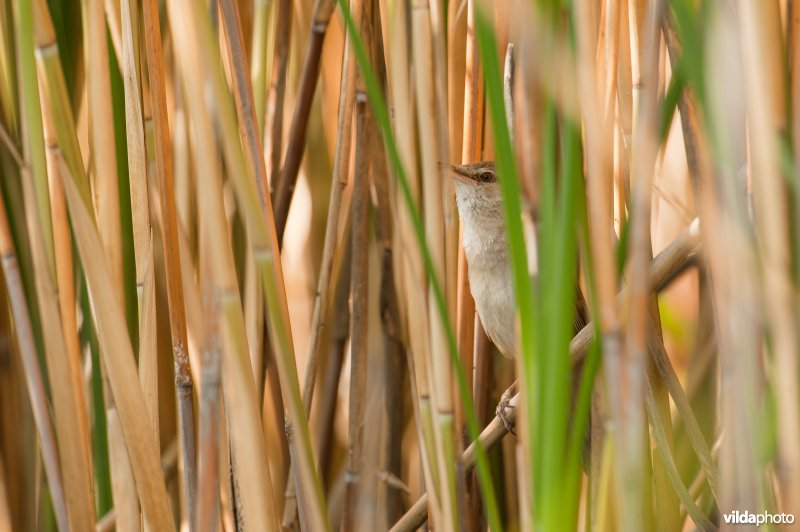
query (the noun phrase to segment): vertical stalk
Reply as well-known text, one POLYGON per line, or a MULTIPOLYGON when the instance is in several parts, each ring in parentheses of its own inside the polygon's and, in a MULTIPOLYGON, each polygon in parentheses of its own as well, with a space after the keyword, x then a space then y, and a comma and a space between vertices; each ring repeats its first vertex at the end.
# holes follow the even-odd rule
MULTIPOLYGON (((366 95, 362 76, 357 75, 355 112, 356 120, 355 153, 355 170, 353 190, 352 225, 351 291, 350 358, 351 370, 349 400, 349 431, 345 494, 342 522, 342 531, 349 532, 355 530, 362 496, 367 496, 361 491, 366 482, 361 476, 364 471, 364 420, 367 400, 366 387, 366 373, 368 346, 369 229, 369 208, 370 166, 369 161, 370 141, 367 125, 366 95)), ((365 0, 362 12, 362 36, 366 46, 370 45, 373 29, 371 25, 372 0, 365 0)))
POLYGON ((171 141, 168 127, 163 60, 161 45, 161 37, 157 4, 155 0, 143 0, 143 23, 155 136, 156 169, 161 209, 161 224, 173 355, 175 362, 175 380, 178 403, 179 429, 184 466, 183 488, 186 495, 188 516, 196 515, 196 495, 197 483, 193 391, 193 384, 189 361, 185 311, 181 272, 176 208, 175 204, 171 141))
POLYGON ((60 530, 69 530, 69 521, 62 477, 53 429, 48 408, 48 404, 26 301, 6 213, 4 199, 0 192, 0 254, 10 306, 15 325, 20 354, 34 418, 41 447, 44 467, 57 524, 60 530))
POLYGON ((297 92, 297 102, 293 116, 285 155, 279 181, 275 185, 275 189, 273 201, 276 230, 279 244, 282 241, 289 209, 305 147, 306 131, 314 93, 319 75, 322 47, 334 6, 334 0, 315 0, 311 29, 304 58, 301 76, 297 92))
POLYGON ((280 171, 282 148, 284 103, 291 31, 292 0, 277 0, 274 28, 275 39, 271 78, 266 107, 266 115, 264 120, 266 132, 264 143, 265 158, 267 162, 267 177, 269 182, 270 190, 274 190, 280 171))
MULTIPOLYGON (((433 60, 435 52, 431 24, 431 12, 428 2, 417 2, 412 5, 412 25, 415 33, 412 45, 412 50, 415 68, 415 86, 422 158, 423 207, 426 238, 429 243, 436 281, 444 286, 446 272, 443 188, 443 171, 438 163, 441 159, 441 146, 437 135, 440 117, 435 104, 436 96, 435 64, 433 60)), ((439 475, 442 482, 441 497, 445 530, 456 530, 458 521, 455 470, 449 465, 455 462, 454 437, 453 392, 449 360, 439 354, 446 352, 446 344, 443 317, 437 317, 435 303, 429 289, 429 303, 428 314, 431 319, 430 354, 429 370, 433 386, 433 406, 435 413, 436 451, 438 455, 439 475)))

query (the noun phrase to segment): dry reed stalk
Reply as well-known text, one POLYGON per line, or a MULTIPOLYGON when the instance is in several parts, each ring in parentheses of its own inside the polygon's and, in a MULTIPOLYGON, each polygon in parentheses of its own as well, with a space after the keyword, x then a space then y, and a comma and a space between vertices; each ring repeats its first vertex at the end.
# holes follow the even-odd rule
POLYGON ((34 24, 31 6, 28 2, 15 1, 14 6, 14 22, 17 27, 15 34, 15 44, 18 50, 18 78, 20 98, 20 119, 22 123, 23 144, 26 159, 29 166, 35 194, 36 215, 39 219, 39 226, 41 227, 45 257, 50 268, 55 269, 54 249, 52 223, 48 194, 46 161, 44 145, 42 141, 42 124, 36 68, 34 61, 34 40, 31 32, 34 24))
MULTIPOLYGON (((439 162, 445 159, 452 160, 449 136, 450 127, 448 94, 449 90, 448 76, 449 66, 447 51, 448 25, 445 10, 445 2, 435 0, 427 2, 430 12, 431 36, 433 51, 433 70, 434 92, 430 93, 434 98, 433 103, 436 120, 435 139, 438 146, 439 162)), ((449 315, 455 318, 457 314, 457 286, 458 258, 460 246, 460 236, 454 186, 449 170, 437 164, 439 172, 442 203, 442 222, 444 226, 444 264, 443 277, 440 278, 445 295, 449 315)), ((451 401, 454 411, 459 401, 452 395, 456 391, 451 387, 451 401)))
MULTIPOLYGON (((42 121, 33 54, 33 40, 29 33, 25 40, 20 42, 20 48, 24 50, 22 60, 26 65, 22 78, 24 91, 25 156, 28 164, 20 168, 28 238, 31 248, 37 300, 43 329, 44 349, 54 405, 56 431, 59 441, 60 462, 64 475, 64 486, 71 527, 81 529, 94 526, 94 491, 91 473, 91 455, 88 434, 87 417, 84 408, 80 374, 68 352, 60 315, 57 281, 54 256, 52 227, 41 227, 42 220, 52 224, 48 191, 42 121), (32 159, 34 155, 41 159, 34 164, 32 159)), ((31 5, 16 6, 17 19, 21 22, 20 32, 32 28, 31 5)))
POLYGON ((111 96, 106 27, 102 0, 81 0, 86 30, 84 34, 85 48, 87 55, 87 97, 92 103, 89 109, 89 126, 91 153, 93 196, 100 235, 104 245, 104 249, 111 273, 116 297, 124 304, 121 233, 117 168, 111 96))
MULTIPOLYGON (((250 81, 241 23, 237 9, 232 0, 223 0, 221 4, 230 68, 232 76, 232 84, 237 113, 239 120, 239 129, 245 153, 255 171, 255 183, 261 205, 265 207, 268 190, 268 184, 252 87, 250 81)), ((245 313, 252 367, 255 380, 257 397, 262 397, 263 376, 263 303, 259 295, 261 291, 260 281, 251 248, 246 251, 244 281, 245 313)))
POLYGON ((92 251, 101 245, 88 204, 82 198, 70 169, 62 159, 62 168, 67 202, 81 260, 84 267, 91 297, 95 311, 94 316, 111 390, 113 394, 138 493, 146 523, 152 530, 170 530, 174 528, 170 513, 163 475, 160 469, 158 446, 149 420, 140 413, 146 411, 144 399, 138 382, 132 349, 127 333, 120 302, 114 297, 110 273, 104 260, 92 251))
MULTIPOLYGON (((610 432, 615 433, 619 428, 619 414, 622 408, 619 390, 619 376, 621 371, 622 331, 616 303, 617 279, 614 252, 613 198, 611 193, 613 185, 613 165, 611 139, 612 123, 603 121, 607 118, 603 104, 601 86, 597 83, 592 62, 595 56, 595 43, 588 39, 589 16, 582 5, 577 9, 579 78, 582 88, 579 92, 586 129, 585 153, 587 174, 586 187, 589 230, 588 238, 591 256, 586 259, 591 261, 595 279, 595 307, 598 311, 599 329, 601 337, 606 394, 613 421, 610 432)), ((604 523, 597 513, 605 511, 600 499, 602 495, 601 474, 605 460, 597 460, 602 456, 595 437, 592 442, 590 509, 593 523, 604 523)), ((598 406, 594 406, 592 416, 594 426, 601 425, 604 414, 598 406)), ((607 439, 607 445, 612 445, 611 439, 607 439)), ((606 61, 611 59, 609 51, 606 61)))
MULTIPOLYGON (((759 414, 754 410, 762 397, 763 375, 760 362, 763 338, 753 311, 758 305, 758 293, 754 282, 757 278, 757 258, 749 225, 747 191, 737 173, 747 162, 744 71, 739 60, 709 63, 707 111, 709 138, 717 140, 714 153, 718 167, 711 171, 701 167, 699 188, 701 192, 700 212, 703 217, 703 238, 708 250, 705 256, 713 286, 715 322, 720 354, 719 394, 720 424, 725 428, 721 435, 719 466, 720 472, 720 512, 726 512, 734 508, 757 507, 765 486, 756 454, 756 435, 747 427, 756 426, 759 414)), ((711 11, 709 23, 708 54, 723 53, 742 46, 741 30, 736 13, 718 8, 711 11)))
MULTIPOLYGON (((345 491, 341 529, 346 532, 354 531, 360 514, 361 498, 365 496, 360 489, 366 483, 361 475, 364 471, 364 428, 367 397, 366 392, 366 379, 368 344, 369 235, 370 163, 371 140, 369 136, 367 113, 367 99, 363 78, 357 74, 355 88, 355 114, 356 120, 354 176, 352 207, 351 243, 352 247, 351 275, 350 364, 351 368, 348 424, 349 432, 345 478, 345 491)), ((372 0, 367 0, 362 4, 361 21, 361 35, 365 48, 369 49, 374 29, 371 25, 372 0)))
POLYGON ((778 447, 777 468, 781 510, 794 514, 800 513, 800 457, 795 444, 800 438, 800 397, 798 393, 797 329, 795 317, 797 310, 797 292, 792 280, 791 261, 791 233, 786 195, 788 191, 781 170, 779 158, 781 138, 786 129, 786 119, 780 20, 777 2, 768 1, 757 4, 741 3, 740 19, 745 75, 751 168, 753 188, 757 256, 762 280, 761 289, 762 306, 765 310, 774 358, 772 376, 776 392, 778 447))
POLYGON ((603 92, 602 97, 604 118, 607 125, 613 128, 617 90, 619 56, 620 18, 620 3, 626 0, 604 0, 604 15, 603 19, 604 25, 602 33, 603 39, 602 45, 603 71, 603 92))
POLYGON ((246 53, 244 46, 241 23, 234 0, 221 0, 220 4, 223 17, 232 75, 232 85, 239 123, 240 134, 243 138, 243 144, 246 156, 251 160, 256 176, 256 186, 262 205, 266 205, 266 200, 268 185, 259 132, 253 92, 248 73, 246 53))
POLYGON ((253 7, 253 24, 252 39, 250 47, 250 71, 251 81, 254 97, 254 108, 258 123, 260 138, 262 138, 264 130, 265 110, 267 90, 266 86, 268 43, 268 39, 270 32, 270 21, 274 19, 269 16, 271 6, 275 3, 268 0, 255 0, 253 7))
POLYGON ((122 33, 121 26, 122 22, 121 5, 121 0, 104 0, 104 6, 105 16, 108 27, 108 34, 111 41, 113 51, 116 55, 117 62, 122 65, 122 33))
MULTIPOLYGON (((382 323, 385 357, 384 369, 385 373, 384 388, 387 422, 385 440, 383 470, 401 479, 403 458, 401 444, 405 420, 404 413, 404 402, 406 362, 407 353, 401 337, 400 311, 395 280, 395 263, 392 245, 393 239, 392 217, 389 190, 389 175, 384 152, 378 138, 374 135, 372 148, 373 158, 372 164, 373 186, 375 193, 375 231, 381 250, 380 314, 382 323)), ((387 523, 394 523, 402 514, 402 505, 401 492, 397 487, 387 485, 384 505, 387 523)))
POLYGON ((279 243, 282 242, 289 210, 306 142, 306 133, 311 106, 319 74, 324 39, 335 4, 334 0, 316 0, 313 9, 311 29, 303 61, 301 76, 297 90, 297 99, 287 142, 287 148, 278 182, 273 185, 275 189, 273 198, 276 229, 279 243))
MULTIPOLYGON (((258 132, 258 123, 255 115, 252 90, 247 73, 239 20, 231 0, 222 1, 223 12, 228 38, 230 56, 233 67, 234 93, 240 125, 240 134, 245 137, 243 141, 244 151, 252 166, 255 176, 256 187, 259 193, 259 198, 266 216, 270 216, 269 201, 266 190, 268 184, 265 164, 261 154, 261 147, 258 132)), ((328 19, 330 14, 315 13, 315 17, 319 16, 328 19)), ((315 21, 314 32, 318 31, 319 27, 315 21)), ((308 405, 304 403, 304 407, 308 410, 308 405)), ((321 10, 319 2, 316 7, 321 10)), ((321 35, 324 37, 324 27, 321 35)), ((307 70, 303 73, 310 75, 307 70)), ((319 58, 317 58, 317 70, 319 58)))
MULTIPOLYGON (((653 438, 663 466, 669 476, 673 491, 683 502, 684 506, 696 525, 701 529, 710 532, 718 529, 703 512, 699 509, 689 493, 681 478, 669 449, 668 435, 664 423, 665 418, 661 417, 661 409, 658 404, 652 388, 652 382, 648 381, 645 385, 645 398, 647 414, 651 425, 653 438)), ((660 526, 681 527, 678 521, 680 514, 673 516, 659 515, 660 526)), ((669 422, 668 416, 665 421, 669 422)))
MULTIPOLYGON (((107 428, 110 454, 112 489, 117 506, 118 521, 131 529, 140 527, 140 515, 136 493, 143 483, 158 486, 159 479, 151 477, 153 468, 148 465, 146 454, 135 456, 136 466, 129 462, 125 442, 137 437, 137 431, 130 428, 126 431, 125 424, 138 422, 127 417, 142 409, 134 406, 141 397, 141 389, 125 383, 126 361, 117 358, 111 359, 105 348, 100 366, 106 403, 107 428), (117 411, 116 394, 123 394, 124 414, 117 411), (140 479, 134 479, 137 468, 140 479), (148 472, 142 473, 143 468, 148 468, 148 472), (114 387, 115 397, 110 393, 114 387)), ((54 139, 48 143, 56 151, 55 156, 65 160, 82 202, 88 209, 92 209, 91 194, 77 139, 75 123, 71 110, 71 102, 68 95, 54 30, 47 4, 42 0, 37 0, 33 5, 36 23, 34 37, 42 94, 42 102, 47 104, 44 116, 49 118, 53 127, 51 132, 45 131, 45 136, 54 139)), ((146 503, 150 506, 147 511, 157 523, 167 514, 156 501, 151 500, 146 503)), ((115 339, 111 342, 123 342, 123 339, 115 339)))
MULTIPOLYGON (((337 238, 342 201, 342 192, 347 185, 350 162, 353 116, 353 111, 355 100, 355 75, 356 71, 348 36, 346 37, 343 60, 338 112, 336 137, 337 141, 334 156, 332 183, 330 195, 319 278, 314 300, 303 384, 303 400, 307 411, 311 406, 319 354, 318 350, 323 331, 326 327, 326 321, 331 284, 331 276, 335 252, 337 247, 337 238)), ((351 0, 350 8, 355 17, 356 25, 361 25, 361 0, 351 0)))
MULTIPOLYGON (((619 422, 615 459, 620 469, 616 477, 617 493, 621 500, 621 524, 627 530, 635 530, 651 519, 646 489, 651 485, 647 477, 649 472, 641 464, 650 464, 650 459, 643 444, 647 424, 643 405, 648 357, 647 328, 652 301, 647 281, 647 264, 652 256, 650 237, 651 212, 654 168, 658 152, 658 132, 660 116, 658 105, 659 76, 660 20, 663 4, 657 0, 649 6, 645 23, 643 3, 638 0, 629 0, 633 94, 633 136, 631 152, 631 171, 630 238, 628 263, 629 297, 626 308, 628 315, 625 334, 626 343, 621 376, 621 404, 626 405, 622 412, 614 412, 619 422)), ((677 519, 677 502, 668 489, 665 496, 661 487, 667 487, 662 466, 669 466, 662 456, 662 461, 655 460, 655 481, 659 490, 655 499, 660 520, 670 523, 677 519)), ((668 409, 662 389, 658 396, 662 401, 660 407, 668 409)), ((651 406, 649 414, 652 420, 657 406, 651 406)), ((664 437, 671 437, 671 430, 664 437)))
MULTIPOLYGON (((309 339, 303 380, 302 397, 305 409, 310 413, 319 358, 319 346, 327 323, 329 292, 334 288, 331 284, 331 276, 336 248, 342 201, 342 193, 347 184, 350 162, 350 150, 352 134, 353 110, 355 98, 355 64, 349 44, 349 37, 345 36, 345 43, 339 101, 339 108, 332 180, 319 277, 313 304, 309 339)), ((294 485, 289 483, 286 491, 283 524, 294 522, 296 511, 294 485)), ((351 1, 351 10, 358 17, 356 23, 360 25, 361 0, 351 1)), ((320 465, 322 467, 324 454, 320 452, 320 465)), ((326 468, 320 467, 320 472, 324 472, 326 468)), ((319 434, 328 433, 324 429, 319 434)), ((338 372, 335 380, 338 382, 338 372)))
MULTIPOLYGON (((63 348, 53 368, 48 361, 48 371, 58 379, 53 385, 54 400, 65 403, 56 405, 56 414, 69 418, 61 422, 72 423, 69 435, 59 435, 64 451, 78 453, 71 458, 79 461, 74 464, 62 464, 66 473, 75 474, 78 467, 77 478, 69 478, 66 485, 68 492, 67 503, 71 506, 77 502, 79 506, 70 510, 72 526, 92 524, 94 517, 93 487, 91 473, 91 449, 88 419, 84 398, 75 312, 75 300, 72 270, 72 252, 62 193, 59 197, 60 185, 53 175, 48 183, 46 152, 43 125, 34 57, 32 27, 32 13, 30 4, 16 4, 15 11, 19 59, 22 118, 24 122, 26 154, 30 165, 26 168, 16 153, 22 175, 23 189, 28 191, 26 196, 35 195, 36 209, 27 201, 29 215, 35 215, 44 250, 34 244, 44 256, 40 256, 36 268, 45 268, 58 302, 58 308, 48 306, 47 313, 52 319, 55 314, 58 323, 49 322, 48 327, 55 327, 53 335, 59 336, 58 331, 63 331, 63 348), (50 191, 54 197, 48 198, 50 191)), ((29 231, 34 232, 36 228, 30 227, 29 231)))
POLYGON ((349 219, 346 233, 347 237, 343 243, 341 256, 334 267, 335 286, 329 316, 331 322, 326 360, 327 368, 320 381, 317 416, 320 421, 317 426, 316 444, 320 474, 326 478, 330 477, 330 467, 334 445, 333 429, 335 421, 334 417, 337 405, 336 398, 338 392, 342 366, 344 362, 346 345, 349 337, 350 319, 349 297, 352 247, 349 243, 349 219))
POLYGON ((68 530, 70 525, 64 488, 52 423, 50 417, 47 398, 40 368, 27 304, 5 209, 4 199, 0 192, 0 253, 8 298, 14 322, 22 366, 42 454, 44 467, 56 521, 60 530, 68 530))
POLYGON ((127 159, 131 204, 132 224, 139 331, 138 346, 139 376, 156 436, 159 437, 158 382, 155 293, 155 265, 153 261, 152 239, 147 180, 147 158, 143 117, 141 105, 142 97, 141 85, 139 19, 138 5, 130 0, 122 0, 120 5, 121 43, 120 55, 125 101, 127 159))
MULTIPOLYGON (((464 99, 462 134, 461 164, 479 161, 482 153, 483 124, 484 116, 483 84, 479 58, 479 54, 474 35, 474 1, 470 0, 467 5, 466 60, 464 86, 464 99)), ((456 331, 462 362, 466 368, 472 367, 475 341, 475 304, 469 289, 466 259, 462 246, 458 245, 458 254, 456 308, 456 331)), ((468 385, 472 388, 473 372, 467 372, 468 385)))
MULTIPOLYGON (((789 83, 789 98, 791 103, 789 119, 791 120, 790 132, 792 140, 792 150, 795 160, 800 160, 800 118, 800 81, 800 7, 792 2, 787 5, 787 20, 786 45, 788 57, 789 83)), ((800 227, 800 210, 796 210, 793 221, 795 227, 800 227)), ((794 201, 796 205, 800 203, 800 189, 794 191, 794 201)))
MULTIPOLYGON (((278 257, 277 239, 271 215, 271 203, 267 201, 267 216, 265 216, 256 194, 253 170, 244 156, 237 138, 235 113, 220 70, 219 52, 214 46, 209 22, 203 10, 181 12, 182 17, 172 17, 174 33, 190 33, 184 36, 187 42, 200 45, 197 52, 188 55, 191 65, 184 69, 184 78, 201 83, 198 77, 205 74, 211 92, 217 104, 214 108, 216 121, 220 128, 223 151, 238 201, 245 219, 251 244, 261 272, 270 325, 270 339, 274 350, 284 398, 290 417, 293 434, 299 436, 290 448, 296 461, 298 477, 303 481, 298 484, 307 491, 309 518, 317 529, 326 529, 325 504, 320 483, 314 465, 307 420, 302 405, 295 366, 282 269, 278 257), (185 26, 174 24, 176 18, 193 22, 185 26), (200 62, 199 53, 206 59, 200 62)), ((197 99, 195 113, 207 113, 201 101, 197 99)))
MULTIPOLYGON (((465 368, 474 368, 474 371, 467 371, 467 382, 474 395, 475 405, 479 423, 483 423, 490 395, 491 375, 490 369, 492 356, 491 348, 475 310, 475 303, 470 292, 466 257, 459 239, 456 276, 457 280, 456 299, 456 331, 462 363, 465 368)), ((483 81, 478 48, 475 41, 474 22, 474 0, 469 0, 466 9, 466 31, 463 121, 461 147, 461 165, 481 160, 483 143, 485 104, 483 90, 483 81)), ((466 506, 471 513, 468 522, 479 524, 483 518, 477 478, 474 474, 467 478, 466 506)), ((466 434, 466 429, 463 414, 457 425, 457 434, 466 434)), ((464 443, 459 441, 459 449, 463 448, 464 443)))
POLYGON ((169 133, 163 59, 161 45, 161 35, 157 3, 153 0, 144 0, 142 21, 154 126, 156 171, 160 201, 160 223, 162 235, 172 349, 175 366, 175 383, 178 403, 179 429, 183 459, 183 489, 186 496, 188 516, 196 515, 197 466, 196 461, 193 383, 190 367, 181 267, 180 247, 178 240, 178 221, 175 203, 171 138, 169 133))
POLYGON ((270 186, 270 190, 274 193, 276 182, 280 173, 282 148, 284 103, 286 87, 286 80, 291 32, 291 0, 277 0, 274 28, 275 41, 270 86, 267 99, 266 115, 264 121, 266 131, 264 143, 265 158, 267 162, 267 175, 270 186))
MULTIPOLYGON (((399 280, 403 287, 400 301, 403 305, 405 321, 405 334, 410 350, 409 365, 417 432, 427 492, 430 496, 429 502, 431 518, 434 523, 442 523, 439 489, 439 476, 438 455, 435 451, 429 382, 430 324, 427 304, 417 294, 427 291, 428 283, 420 252, 416 244, 411 218, 406 209, 398 209, 398 238, 396 244, 404 253, 398 258, 402 275, 399 280)), ((389 74, 397 73, 390 77, 390 99, 394 108, 395 133, 404 168, 416 168, 417 153, 415 148, 414 99, 412 82, 399 74, 410 69, 411 26, 404 6, 396 2, 390 17, 389 74)), ((416 175, 410 181, 411 192, 416 204, 419 205, 421 193, 418 179, 416 175)), ((396 202, 399 194, 395 188, 393 197, 396 202)))
MULTIPOLYGON (((237 472, 248 525, 261 529, 274 529, 278 527, 269 469, 250 364, 231 248, 228 240, 222 199, 221 180, 217 171, 216 144, 211 117, 203 95, 188 89, 185 94, 190 114, 194 119, 196 167, 201 170, 198 188, 198 204, 206 206, 208 214, 203 220, 211 258, 210 271, 219 296, 221 317, 225 320, 223 334, 227 355, 223 360, 223 385, 231 426, 232 450, 238 464, 237 472)), ((262 278, 265 294, 271 296, 278 286, 283 287, 279 264, 272 258, 277 256, 275 239, 269 239, 264 213, 256 193, 255 172, 242 153, 238 138, 234 108, 221 77, 219 50, 215 48, 207 13, 195 6, 184 3, 171 5, 170 22, 175 39, 186 52, 179 61, 184 87, 207 85, 214 95, 216 123, 221 127, 222 148, 232 177, 262 278), (177 25, 178 20, 192 23, 177 25)), ((290 351, 287 314, 284 294, 282 312, 275 313, 276 301, 267 298, 271 326, 270 335, 278 360, 283 388, 289 388, 292 376, 286 359, 294 354, 290 351)), ((300 462, 306 469, 305 485, 313 485, 314 471, 310 461, 310 450, 307 446, 300 462)), ((304 416, 299 422, 296 403, 292 419, 305 434, 307 441, 308 429, 304 416)), ((322 513, 314 513, 315 523, 324 523, 322 513)), ((293 382, 299 404, 299 392, 295 373, 293 382)))
MULTIPOLYGON (((221 416, 220 399, 222 341, 220 337, 218 299, 210 276, 202 275, 204 280, 202 302, 203 313, 202 368, 200 403, 200 415, 198 437, 198 512, 194 519, 194 527, 197 532, 210 532, 218 529, 218 523, 220 516, 220 481, 228 477, 222 474, 220 456, 220 420, 221 416)), ((200 261, 207 265, 210 261, 207 255, 210 251, 206 245, 201 245, 201 249, 207 257, 200 261)), ((201 243, 208 241, 204 238, 200 238, 201 243)))
MULTIPOLYGON (((650 289, 657 292, 662 291, 675 276, 677 272, 683 271, 698 253, 700 244, 700 223, 696 220, 651 261, 648 270, 648 280, 650 289)), ((416 501, 406 513, 392 528, 392 532, 413 531, 423 524, 427 514, 428 496, 427 492, 416 501)), ((591 321, 575 336, 570 344, 570 356, 573 366, 582 363, 588 353, 594 332, 595 324, 591 321)), ((479 440, 484 449, 489 449, 504 437, 508 432, 505 423, 496 415, 480 434, 479 440)), ((476 457, 475 452, 476 447, 474 442, 462 453, 461 460, 468 471, 474 466, 476 457)), ((511 401, 512 408, 507 409, 507 417, 511 424, 516 423, 517 413, 516 407, 520 401, 520 394, 515 394, 511 401)), ((619 305, 625 300, 627 290, 623 289, 617 297, 619 305)), ((597 505, 603 509, 606 505, 597 505)))
MULTIPOLYGON (((435 53, 431 22, 431 10, 427 2, 412 4, 412 26, 414 30, 412 49, 415 71, 416 113, 420 134, 424 221, 426 238, 429 245, 435 273, 440 281, 445 280, 446 264, 443 188, 444 173, 439 164, 442 155, 441 144, 438 137, 440 116, 435 101, 437 97, 433 58, 435 53)), ((458 527, 455 470, 450 466, 456 458, 454 435, 453 388, 450 360, 444 354, 447 350, 445 335, 445 325, 437 313, 432 288, 428 285, 428 314, 430 318, 429 377, 432 384, 435 445, 441 483, 442 516, 444 520, 441 524, 445 530, 454 530, 458 527)))
POLYGON ((286 145, 286 153, 283 159, 283 165, 278 182, 274 184, 275 190, 273 201, 275 205, 275 225, 278 232, 278 242, 282 241, 291 202, 305 149, 306 133, 311 106, 319 77, 320 62, 322 58, 322 47, 335 4, 334 0, 315 0, 311 28, 303 61, 303 65, 297 92, 297 99, 286 145))

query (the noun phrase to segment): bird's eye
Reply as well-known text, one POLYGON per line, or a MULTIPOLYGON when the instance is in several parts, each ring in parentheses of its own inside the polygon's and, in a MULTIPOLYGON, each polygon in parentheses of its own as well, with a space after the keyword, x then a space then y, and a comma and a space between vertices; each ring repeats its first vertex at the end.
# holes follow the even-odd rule
POLYGON ((494 181, 494 175, 490 172, 482 172, 479 176, 479 180, 484 183, 490 183, 494 181))

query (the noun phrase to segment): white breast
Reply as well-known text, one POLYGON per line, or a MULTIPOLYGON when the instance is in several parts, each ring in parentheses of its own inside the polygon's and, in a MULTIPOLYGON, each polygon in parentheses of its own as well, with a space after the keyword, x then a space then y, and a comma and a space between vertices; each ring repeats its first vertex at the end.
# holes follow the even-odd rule
POLYGON ((510 357, 516 353, 516 315, 514 290, 507 250, 506 234, 498 185, 478 185, 456 182, 458 208, 462 226, 462 242, 467 260, 471 292, 475 301, 477 312, 489 337, 504 355, 510 357))

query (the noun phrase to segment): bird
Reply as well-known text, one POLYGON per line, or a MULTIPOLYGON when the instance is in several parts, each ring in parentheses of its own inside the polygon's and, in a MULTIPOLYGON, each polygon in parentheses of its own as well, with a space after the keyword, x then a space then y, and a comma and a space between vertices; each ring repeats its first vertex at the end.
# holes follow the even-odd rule
MULTIPOLYGON (((474 300, 477 314, 488 337, 506 358, 517 357, 519 331, 516 316, 516 300, 508 248, 502 196, 495 163, 491 160, 466 164, 451 166, 454 182, 456 203, 462 230, 462 244, 466 260, 470 290, 474 300)), ((575 334, 588 323, 587 307, 580 288, 576 271, 576 297, 573 323, 575 334)), ((513 429, 504 414, 513 393, 505 393, 496 412, 508 429, 513 429)), ((526 246, 536 246, 530 240, 526 246)))

